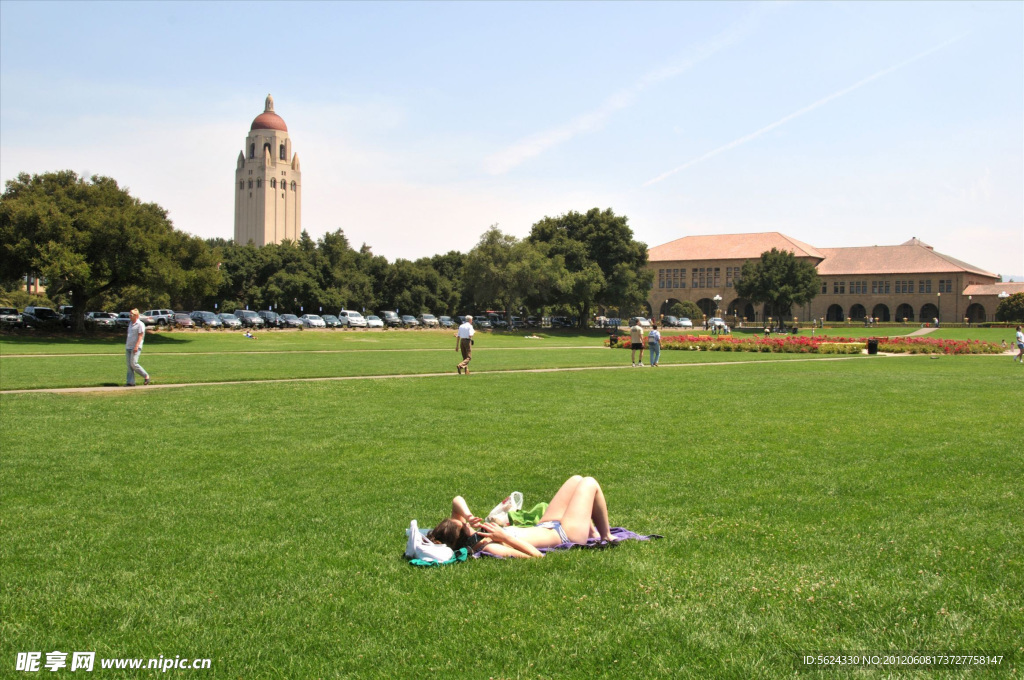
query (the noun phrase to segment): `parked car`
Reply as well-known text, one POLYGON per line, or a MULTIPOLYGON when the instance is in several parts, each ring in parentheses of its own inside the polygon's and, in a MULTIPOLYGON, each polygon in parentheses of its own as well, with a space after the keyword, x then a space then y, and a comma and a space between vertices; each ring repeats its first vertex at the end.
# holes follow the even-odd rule
POLYGON ((662 327, 666 328, 679 327, 679 320, 677 317, 670 315, 666 315, 662 317, 662 327))
POLYGON ((262 317, 254 311, 245 309, 236 309, 233 313, 239 320, 242 324, 243 327, 254 328, 264 327, 265 323, 262 317))
POLYGON ((632 327, 635 325, 639 325, 642 328, 651 328, 651 322, 647 318, 638 316, 636 317, 631 317, 629 321, 629 326, 632 327))
POLYGON ((708 320, 708 327, 709 329, 729 334, 730 330, 728 324, 722 318, 716 317, 708 320))
POLYGON ((554 316, 550 318, 549 325, 553 328, 571 328, 572 326, 571 322, 565 317, 558 316, 554 316))
POLYGON ((454 328, 454 322, 450 316, 442 316, 438 317, 438 327, 445 328, 454 328))
POLYGON ((540 327, 541 321, 536 317, 532 316, 528 316, 526 320, 526 325, 533 328, 540 327))
POLYGON ((338 328, 342 326, 342 324, 338 317, 331 315, 324 315, 321 317, 324 322, 326 328, 338 328))
POLYGON ((370 328, 384 328, 384 321, 379 317, 375 315, 369 315, 366 317, 367 327, 370 328))
POLYGON ((417 319, 422 327, 429 327, 434 328, 439 327, 439 323, 437 319, 434 315, 430 314, 421 314, 417 319))
POLYGON ((402 325, 401 318, 393 311, 386 310, 378 312, 378 316, 382 319, 386 327, 396 327, 402 325))
POLYGON ((283 328, 299 328, 303 325, 299 317, 293 314, 280 314, 280 321, 283 328))
POLYGON ((22 324, 25 326, 37 328, 58 328, 62 323, 62 319, 52 308, 33 306, 27 306, 21 314, 22 324))
POLYGON ((325 322, 319 315, 311 314, 304 314, 300 319, 304 328, 325 328, 326 326, 325 322))
POLYGON ((71 328, 73 323, 74 309, 72 305, 62 305, 57 308, 57 312, 61 319, 62 325, 66 328, 71 328))
POLYGON ((493 328, 508 328, 508 322, 503 316, 496 313, 487 313, 487 318, 493 328))
POLYGON ((242 322, 236 315, 229 313, 221 313, 217 315, 223 324, 225 328, 234 329, 240 329, 242 326, 242 322))
POLYGON ((176 328, 195 328, 195 323, 191 318, 189 314, 183 312, 179 312, 174 315, 173 323, 176 328))
POLYGON ((267 310, 262 310, 257 313, 259 317, 263 319, 266 328, 278 328, 282 326, 280 319, 280 315, 273 311, 267 310))
POLYGON ((473 324, 478 329, 492 329, 492 324, 486 316, 482 316, 480 317, 474 317, 473 324))
POLYGON ((358 327, 366 328, 367 326, 366 319, 362 316, 360 312, 353 310, 344 310, 344 309, 339 312, 338 319, 347 319, 348 323, 346 325, 351 328, 358 327))
POLYGON ((21 327, 23 324, 21 315, 16 308, 8 307, 0 307, 0 326, 9 327, 21 327))
POLYGON ((98 329, 104 329, 111 330, 116 328, 116 320, 117 316, 109 312, 98 312, 95 311, 86 313, 85 318, 85 323, 87 327, 98 329))
POLYGON ((155 309, 142 312, 141 316, 148 316, 153 318, 155 325, 160 326, 170 325, 173 321, 175 313, 169 309, 155 309))
POLYGON ((419 322, 414 316, 410 315, 401 315, 401 323, 403 327, 408 328, 416 327, 421 326, 419 322))
POLYGON ((224 324, 216 314, 208 311, 194 311, 189 315, 197 327, 212 328, 223 328, 224 324))
POLYGON ((688 318, 682 316, 679 320, 679 327, 688 328, 692 328, 693 326, 692 321, 688 318))

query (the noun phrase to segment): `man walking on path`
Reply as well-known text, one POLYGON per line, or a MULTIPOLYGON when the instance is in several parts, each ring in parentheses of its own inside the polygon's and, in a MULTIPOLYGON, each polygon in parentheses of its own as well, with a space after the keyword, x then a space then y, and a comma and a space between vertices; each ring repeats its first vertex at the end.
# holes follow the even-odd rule
POLYGON ((643 366, 642 360, 644 347, 643 342, 643 331, 638 318, 630 329, 631 343, 631 357, 633 367, 639 366, 643 366), (638 349, 640 353, 639 358, 639 365, 636 361, 636 352, 638 349))
POLYGON ((144 378, 144 384, 149 385, 151 381, 150 376, 138 363, 138 357, 143 345, 146 330, 145 325, 140 319, 139 309, 132 309, 130 313, 130 324, 127 332, 126 351, 127 373, 126 386, 135 386, 135 377, 136 373, 144 378))
POLYGON ((466 316, 464 322, 459 326, 456 336, 457 340, 455 350, 461 352, 463 360, 457 366, 457 370, 460 375, 465 371, 466 376, 470 373, 468 366, 471 360, 471 350, 473 343, 473 337, 475 330, 472 323, 473 321, 473 316, 466 316))

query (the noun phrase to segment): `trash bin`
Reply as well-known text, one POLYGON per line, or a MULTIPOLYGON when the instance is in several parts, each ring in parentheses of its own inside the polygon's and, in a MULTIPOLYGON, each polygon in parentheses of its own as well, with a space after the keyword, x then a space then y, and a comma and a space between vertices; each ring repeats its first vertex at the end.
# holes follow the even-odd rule
POLYGON ((878 351, 878 340, 875 338, 870 338, 867 343, 867 350, 869 355, 877 355, 878 351))

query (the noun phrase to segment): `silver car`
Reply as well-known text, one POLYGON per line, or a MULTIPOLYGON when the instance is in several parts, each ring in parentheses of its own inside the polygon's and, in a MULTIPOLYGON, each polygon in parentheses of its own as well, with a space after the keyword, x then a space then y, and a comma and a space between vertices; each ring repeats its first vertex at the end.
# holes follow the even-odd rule
POLYGON ((230 313, 221 313, 217 316, 222 322, 225 328, 237 329, 242 327, 242 322, 238 317, 230 313))
POLYGON ((300 319, 302 322, 304 328, 326 328, 326 323, 319 315, 311 314, 304 314, 300 319))

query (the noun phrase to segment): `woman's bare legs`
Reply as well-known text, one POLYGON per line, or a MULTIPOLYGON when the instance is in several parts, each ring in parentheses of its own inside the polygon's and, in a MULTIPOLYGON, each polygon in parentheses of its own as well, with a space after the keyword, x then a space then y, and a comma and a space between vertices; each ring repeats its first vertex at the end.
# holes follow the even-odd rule
POLYGON ((560 520, 565 513, 566 509, 578 486, 583 479, 581 475, 574 475, 565 482, 549 503, 548 507, 540 521, 545 521, 560 520))
POLYGON ((603 492, 598 482, 593 477, 586 477, 579 482, 560 520, 563 528, 572 542, 585 544, 591 533, 591 525, 595 526, 601 538, 605 540, 612 540, 606 503, 603 492))

